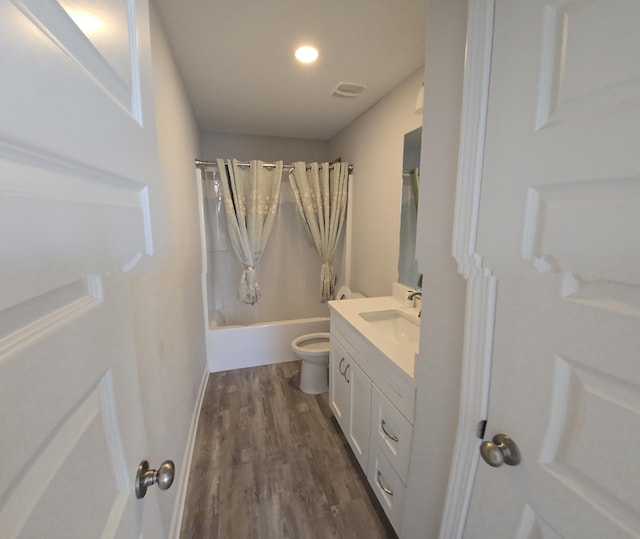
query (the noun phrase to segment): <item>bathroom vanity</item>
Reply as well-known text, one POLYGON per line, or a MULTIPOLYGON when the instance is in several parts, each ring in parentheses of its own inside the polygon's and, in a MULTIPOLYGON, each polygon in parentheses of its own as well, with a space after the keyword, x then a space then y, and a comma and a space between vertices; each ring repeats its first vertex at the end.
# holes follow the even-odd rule
POLYGON ((390 297, 366 298, 331 302, 329 385, 330 405, 341 428, 389 519, 398 533, 406 486, 414 418, 415 388, 413 373, 415 356, 419 342, 419 323, 418 310, 402 299, 390 297))

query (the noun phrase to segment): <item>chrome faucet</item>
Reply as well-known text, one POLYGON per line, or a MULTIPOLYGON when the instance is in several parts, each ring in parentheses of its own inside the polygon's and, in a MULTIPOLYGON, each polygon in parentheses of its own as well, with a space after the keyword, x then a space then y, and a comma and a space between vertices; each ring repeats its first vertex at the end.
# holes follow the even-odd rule
MULTIPOLYGON (((422 290, 414 290, 410 291, 408 296, 407 299, 413 301, 413 304, 415 308, 415 298, 418 297, 422 300, 422 290)), ((421 317, 421 308, 418 314, 418 317, 421 317)))
POLYGON ((422 297, 422 291, 420 290, 412 290, 414 291, 410 291, 408 296, 407 299, 410 300, 414 300, 416 296, 417 297, 422 297))

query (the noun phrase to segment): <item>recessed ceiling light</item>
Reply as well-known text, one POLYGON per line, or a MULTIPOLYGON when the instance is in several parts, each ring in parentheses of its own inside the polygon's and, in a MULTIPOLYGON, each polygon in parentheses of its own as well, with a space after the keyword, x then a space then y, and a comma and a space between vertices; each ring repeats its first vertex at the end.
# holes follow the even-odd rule
POLYGON ((309 46, 302 46, 295 50, 295 56, 298 61, 302 63, 312 63, 317 59, 319 55, 318 51, 315 47, 309 46))

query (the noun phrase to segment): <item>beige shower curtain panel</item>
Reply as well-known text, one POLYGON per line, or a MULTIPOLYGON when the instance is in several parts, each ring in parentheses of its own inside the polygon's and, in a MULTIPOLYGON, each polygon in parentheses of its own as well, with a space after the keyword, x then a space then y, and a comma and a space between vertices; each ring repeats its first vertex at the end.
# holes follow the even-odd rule
POLYGON ((220 175, 229 235, 234 252, 244 266, 238 291, 240 301, 254 306, 260 298, 260 291, 256 277, 256 266, 264 251, 272 229, 278 205, 283 167, 283 161, 276 162, 274 167, 264 167, 262 161, 250 161, 250 167, 240 167, 237 159, 229 160, 217 159, 218 170, 220 175))
POLYGON ((348 163, 321 164, 313 163, 296 162, 293 169, 289 175, 289 179, 299 213, 305 225, 307 231, 323 261, 320 274, 321 288, 321 301, 325 302, 333 299, 336 281, 336 277, 332 262, 345 218, 347 202, 348 163))

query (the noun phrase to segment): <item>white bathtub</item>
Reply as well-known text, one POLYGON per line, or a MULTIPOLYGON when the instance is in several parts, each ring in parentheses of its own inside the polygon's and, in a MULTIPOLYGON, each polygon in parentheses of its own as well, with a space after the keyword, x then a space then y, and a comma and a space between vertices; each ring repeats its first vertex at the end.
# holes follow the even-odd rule
POLYGON ((315 318, 299 319, 242 326, 225 326, 213 327, 207 330, 206 335, 207 362, 209 371, 213 372, 292 361, 297 359, 291 349, 290 344, 293 339, 304 334, 329 331, 329 317, 319 317, 315 318))

